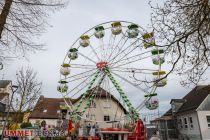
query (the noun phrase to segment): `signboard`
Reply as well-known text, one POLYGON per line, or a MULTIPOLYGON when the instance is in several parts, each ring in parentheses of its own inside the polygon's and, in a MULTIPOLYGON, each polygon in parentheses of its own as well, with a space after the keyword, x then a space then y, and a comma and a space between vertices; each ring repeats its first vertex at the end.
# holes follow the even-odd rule
POLYGON ((25 137, 36 136, 45 137, 49 136, 47 137, 52 137, 65 136, 65 133, 62 131, 56 130, 58 129, 44 130, 46 131, 40 130, 33 130, 35 129, 29 130, 30 129, 26 130, 21 130, 21 129, 19 130, 5 130, 4 132, 4 136, 19 137, 25 137))

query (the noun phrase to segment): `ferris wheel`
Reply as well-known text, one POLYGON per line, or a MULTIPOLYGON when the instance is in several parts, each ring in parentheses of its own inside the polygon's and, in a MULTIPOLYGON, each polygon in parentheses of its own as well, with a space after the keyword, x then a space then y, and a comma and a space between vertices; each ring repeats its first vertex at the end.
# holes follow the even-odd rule
MULTIPOLYGON (((157 97, 156 88, 165 86, 167 83, 166 79, 161 78, 167 73, 161 69, 161 65, 165 62, 164 55, 164 49, 160 48, 156 46, 153 32, 147 32, 140 26, 134 23, 125 21, 112 21, 110 22, 102 23, 88 30, 79 37, 71 46, 67 53, 61 66, 60 72, 61 74, 59 84, 57 88, 62 95, 68 107, 71 111, 74 118, 78 117, 82 119, 92 120, 83 114, 88 111, 88 110, 94 100, 97 99, 102 98, 108 101, 112 97, 118 100, 120 105, 122 104, 128 112, 128 116, 133 120, 137 120, 139 116, 138 110, 145 107, 151 110, 156 109, 159 105, 157 97), (139 104, 135 106, 131 103, 130 98, 137 98, 138 98, 138 94, 144 94, 145 99, 139 99, 139 104), (134 87, 139 93, 132 94, 133 97, 129 93, 125 91, 134 87), (76 104, 74 104, 75 100, 70 100, 68 99, 79 99, 76 104), (85 98, 88 100, 84 103, 85 98)), ((117 119, 122 119, 126 116, 121 116, 117 119)), ((118 108, 116 110, 111 112, 117 112, 118 108)), ((102 120, 93 120, 97 122, 102 120)), ((110 111, 114 109, 110 107, 110 111)), ((116 113, 111 115, 116 116, 116 113)))

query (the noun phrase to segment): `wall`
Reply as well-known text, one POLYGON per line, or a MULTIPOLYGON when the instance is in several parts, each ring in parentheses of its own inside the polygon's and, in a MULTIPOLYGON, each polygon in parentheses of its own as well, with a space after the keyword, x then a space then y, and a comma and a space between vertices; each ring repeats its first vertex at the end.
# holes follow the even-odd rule
POLYGON ((179 119, 182 119, 182 125, 183 127, 181 128, 179 123, 178 123, 179 137, 180 138, 187 138, 187 137, 191 140, 199 140, 201 136, 200 135, 200 131, 198 121, 197 112, 193 112, 189 113, 185 113, 182 115, 177 116, 177 121, 179 122, 179 119), (189 117, 192 117, 193 123, 193 128, 190 128, 189 119, 189 117), (188 128, 185 128, 184 123, 184 118, 187 118, 187 122, 188 128))
POLYGON ((57 119, 29 119, 29 123, 30 121, 33 125, 34 124, 38 121, 40 121, 40 123, 44 120, 45 120, 47 125, 52 125, 56 126, 57 124, 57 119))
POLYGON ((208 128, 207 119, 206 120, 206 115, 209 115, 210 117, 210 111, 196 111, 198 112, 198 116, 201 129, 202 136, 203 140, 210 140, 210 128, 208 128))
MULTIPOLYGON (((99 99, 95 98, 96 108, 91 108, 87 109, 84 115, 82 116, 85 116, 89 114, 91 117, 91 115, 95 115, 95 119, 93 116, 92 118, 93 120, 102 121, 98 123, 99 127, 103 128, 112 127, 112 123, 105 123, 104 120, 104 116, 106 115, 110 116, 110 118, 111 122, 115 118, 115 120, 119 120, 121 117, 125 115, 123 109, 119 106, 117 102, 112 99, 102 98, 99 99), (116 115, 116 119, 115 116, 115 114, 116 115)), ((85 100, 81 106, 81 108, 85 108, 83 107, 86 106, 87 100, 85 100)), ((124 120, 120 122, 121 127, 123 124, 124 126, 124 120)), ((76 106, 77 104, 78 103, 73 104, 76 106)), ((114 124, 117 125, 117 124, 118 123, 114 124)), ((92 124, 94 123, 93 121, 92 124)))

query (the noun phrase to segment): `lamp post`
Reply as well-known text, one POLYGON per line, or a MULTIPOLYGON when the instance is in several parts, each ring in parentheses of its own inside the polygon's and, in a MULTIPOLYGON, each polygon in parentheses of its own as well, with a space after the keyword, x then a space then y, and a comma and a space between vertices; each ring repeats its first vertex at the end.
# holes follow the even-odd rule
POLYGON ((4 131, 7 124, 8 126, 8 120, 11 106, 13 97, 15 92, 17 91, 18 87, 17 85, 12 85, 11 87, 12 93, 8 108, 6 116, 6 119, 4 123, 2 131, 1 140, 3 139, 4 131))

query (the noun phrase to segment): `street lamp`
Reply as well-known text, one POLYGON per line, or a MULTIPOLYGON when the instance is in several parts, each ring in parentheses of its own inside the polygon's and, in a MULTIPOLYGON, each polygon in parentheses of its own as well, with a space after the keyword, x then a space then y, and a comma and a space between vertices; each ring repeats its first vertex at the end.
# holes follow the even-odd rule
POLYGON ((12 85, 11 87, 12 93, 11 97, 8 108, 5 122, 4 123, 2 131, 1 140, 3 139, 4 131, 5 130, 5 126, 8 125, 8 120, 11 106, 13 97, 15 92, 17 91, 18 87, 17 85, 12 85))

